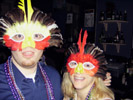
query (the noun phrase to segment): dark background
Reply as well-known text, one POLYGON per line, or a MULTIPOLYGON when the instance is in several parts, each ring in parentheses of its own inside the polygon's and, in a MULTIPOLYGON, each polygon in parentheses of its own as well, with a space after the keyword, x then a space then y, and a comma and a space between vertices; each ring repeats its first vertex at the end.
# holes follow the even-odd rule
MULTIPOLYGON (((62 69, 65 55, 64 54, 66 50, 71 43, 75 43, 77 42, 79 33, 81 28, 88 31, 88 37, 87 42, 95 43, 97 45, 102 49, 104 50, 103 46, 99 41, 99 36, 104 26, 103 24, 99 23, 100 13, 102 11, 106 12, 106 10, 112 8, 116 13, 116 11, 120 11, 123 13, 126 9, 127 13, 127 23, 122 23, 121 26, 121 30, 124 33, 125 45, 120 46, 120 50, 118 53, 115 45, 107 45, 105 53, 108 63, 108 71, 111 72, 112 76, 112 82, 110 87, 111 87, 115 94, 116 100, 120 100, 122 99, 129 98, 133 100, 133 73, 129 75, 128 69, 132 69, 133 67, 133 36, 133 0, 32 0, 32 6, 38 8, 42 11, 52 15, 52 16, 56 21, 56 22, 59 26, 64 39, 64 44, 62 48, 57 48, 53 47, 45 50, 44 55, 45 55, 46 63, 54 67, 62 74, 62 69), (84 21, 85 13, 89 13, 87 12, 91 9, 95 10, 94 11, 94 27, 84 27, 84 21), (71 24, 67 24, 66 21, 68 12, 73 14, 73 21, 71 24), (125 80, 124 83, 121 81, 125 80)), ((16 7, 19 0, 0 0, 0 14, 1 16, 14 7, 16 7)), ((4 47, 1 42, 0 47, 0 59, 2 59, 0 63, 2 63, 6 61, 8 56, 10 55, 10 50, 5 47, 4 47)), ((108 26, 108 32, 112 37, 116 32, 117 28, 117 24, 115 23, 110 23, 108 26)))

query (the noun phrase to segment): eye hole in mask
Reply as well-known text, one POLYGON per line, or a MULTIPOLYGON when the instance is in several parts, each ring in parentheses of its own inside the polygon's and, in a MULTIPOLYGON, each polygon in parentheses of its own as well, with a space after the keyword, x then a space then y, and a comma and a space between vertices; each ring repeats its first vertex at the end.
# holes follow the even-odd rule
POLYGON ((40 33, 35 33, 37 34, 33 34, 33 40, 36 41, 41 41, 46 38, 45 37, 44 35, 40 33))
POLYGON ((67 64, 71 67, 69 68, 76 68, 78 64, 77 63, 76 61, 72 61, 67 64))
POLYGON ((24 34, 18 33, 16 34, 14 34, 9 38, 16 42, 22 42, 25 38, 24 34))
POLYGON ((83 64, 83 68, 89 70, 91 70, 95 68, 95 67, 92 63, 88 62, 84 62, 83 64))

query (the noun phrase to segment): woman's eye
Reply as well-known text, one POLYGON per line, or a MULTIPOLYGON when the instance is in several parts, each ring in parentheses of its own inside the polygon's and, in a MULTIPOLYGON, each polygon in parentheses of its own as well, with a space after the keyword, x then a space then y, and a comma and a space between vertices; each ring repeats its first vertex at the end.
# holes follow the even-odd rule
POLYGON ((77 62, 75 61, 71 61, 70 63, 69 61, 69 65, 72 69, 73 68, 77 67, 77 62))
POLYGON ((96 67, 91 63, 89 62, 85 62, 84 64, 83 62, 83 68, 88 69, 86 70, 90 70, 96 67))
POLYGON ((40 41, 44 39, 45 38, 43 34, 34 34, 33 39, 36 41, 40 41))
POLYGON ((12 36, 11 39, 17 42, 20 42, 24 40, 24 35, 22 34, 16 34, 12 36))
POLYGON ((85 67, 92 67, 88 64, 84 64, 85 67))

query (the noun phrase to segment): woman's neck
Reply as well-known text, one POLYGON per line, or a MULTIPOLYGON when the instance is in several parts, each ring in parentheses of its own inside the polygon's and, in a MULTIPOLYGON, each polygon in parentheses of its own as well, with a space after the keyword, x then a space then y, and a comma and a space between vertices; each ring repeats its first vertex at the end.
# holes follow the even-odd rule
POLYGON ((92 92, 90 91, 94 83, 94 81, 92 82, 86 87, 82 89, 78 89, 76 90, 77 94, 77 100, 85 100, 89 92, 92 92))

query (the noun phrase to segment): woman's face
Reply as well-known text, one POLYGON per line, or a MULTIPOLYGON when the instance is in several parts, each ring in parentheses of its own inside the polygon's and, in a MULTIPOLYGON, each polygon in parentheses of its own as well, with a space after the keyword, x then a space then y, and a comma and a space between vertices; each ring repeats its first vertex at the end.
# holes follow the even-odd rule
POLYGON ((97 60, 93 58, 94 57, 89 54, 83 54, 77 53, 75 54, 71 54, 67 61, 67 64, 66 64, 68 72, 72 75, 72 74, 76 73, 80 73, 89 74, 90 76, 94 76, 97 71, 99 67, 98 62, 97 60))
POLYGON ((79 53, 75 54, 70 54, 72 55, 68 58, 67 65, 67 69, 69 73, 70 77, 70 79, 72 83, 77 90, 81 89, 85 90, 84 89, 88 91, 94 82, 94 76, 97 71, 99 66, 98 65, 98 61, 95 59, 89 54, 84 54, 82 55, 79 53))
POLYGON ((87 91, 89 87, 90 89, 90 87, 94 82, 94 77, 93 77, 88 74, 83 74, 85 73, 79 74, 80 73, 75 73, 71 75, 69 73, 70 79, 71 81, 76 90, 80 90, 83 89, 81 90, 87 89, 87 91))

